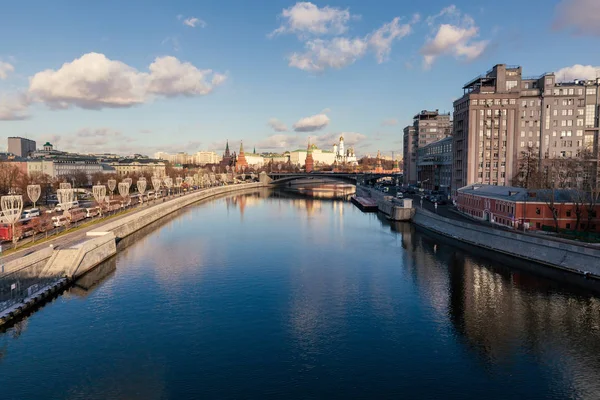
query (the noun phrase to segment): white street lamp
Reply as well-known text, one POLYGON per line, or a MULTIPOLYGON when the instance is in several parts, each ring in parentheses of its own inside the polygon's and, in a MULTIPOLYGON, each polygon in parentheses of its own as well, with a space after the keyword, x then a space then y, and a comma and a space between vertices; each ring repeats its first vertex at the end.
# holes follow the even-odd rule
POLYGON ((144 177, 140 177, 137 181, 137 183, 136 183, 138 191, 140 195, 140 202, 143 203, 143 196, 145 192, 147 184, 146 178, 144 177))
POLYGON ((161 184, 162 183, 161 178, 157 177, 158 176, 153 176, 152 179, 152 183, 155 193, 155 199, 157 198, 159 190, 160 190, 161 184))
POLYGON ((28 185, 27 188, 27 193, 30 200, 33 204, 34 209, 36 205, 36 203, 39 199, 41 194, 41 186, 39 185, 28 185))
POLYGON ((0 200, 2 212, 3 217, 2 218, 6 223, 11 224, 12 228, 13 244, 16 244, 18 237, 15 231, 15 223, 20 219, 23 208, 23 199, 21 195, 14 195, 10 194, 12 195, 2 196, 0 200))
POLYGON ((98 205, 100 210, 100 215, 102 215, 102 202, 105 200, 106 196, 106 186, 99 183, 98 181, 98 184, 93 186, 92 189, 92 194, 98 205))
POLYGON ((116 180, 114 179, 109 179, 107 182, 108 188, 110 192, 111 196, 112 196, 116 188, 117 184, 116 180))

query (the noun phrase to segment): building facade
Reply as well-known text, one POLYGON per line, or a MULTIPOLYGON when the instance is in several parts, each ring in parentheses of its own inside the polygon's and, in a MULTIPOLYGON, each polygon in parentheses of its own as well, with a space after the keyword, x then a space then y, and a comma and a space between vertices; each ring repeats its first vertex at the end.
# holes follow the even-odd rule
MULTIPOLYGON (((553 228, 555 224, 551 209, 549 205, 550 194, 548 189, 536 190, 530 190, 518 187, 474 184, 457 189, 455 200, 458 211, 470 217, 505 227, 515 229, 539 230, 548 227, 553 228)), ((554 190, 553 206, 556 210, 559 229, 575 230, 577 223, 576 204, 572 202, 573 196, 569 189, 554 190)), ((593 232, 600 232, 600 203, 589 208, 592 212, 588 220, 588 206, 584 204, 581 211, 579 229, 584 230, 588 229, 593 232)))
POLYGON ((221 157, 215 152, 209 151, 198 151, 194 156, 194 162, 196 165, 203 166, 207 164, 217 164, 221 161, 221 157))
POLYGON ((447 137, 443 139, 429 144, 418 149, 417 170, 417 178, 424 189, 441 191, 449 195, 452 181, 452 137, 447 137))
POLYGON ((32 140, 20 137, 8 137, 8 152, 13 154, 19 157, 28 157, 35 153, 36 149, 36 142, 32 140))
POLYGON ((405 184, 415 184, 419 183, 417 169, 418 153, 418 149, 432 143, 440 140, 452 134, 452 124, 450 118, 450 114, 440 114, 439 110, 431 111, 424 110, 413 117, 413 125, 405 127, 403 139, 404 181, 405 184))
MULTIPOLYGON (((311 146, 312 151, 312 155, 314 162, 314 167, 321 166, 329 166, 334 164, 336 159, 336 155, 334 152, 320 149, 313 143, 311 146)), ((307 155, 307 149, 298 149, 291 152, 289 159, 291 164, 297 166, 304 167, 307 155)))
POLYGON ((166 166, 164 162, 160 160, 148 159, 119 159, 121 160, 107 162, 109 165, 113 167, 118 175, 123 176, 134 174, 140 174, 146 173, 163 178, 166 174, 166 166))
POLYGON ((349 165, 354 166, 358 165, 357 159, 354 150, 352 147, 345 149, 344 139, 341 135, 338 143, 333 143, 333 152, 335 155, 335 159, 334 163, 340 165, 349 165))
POLYGON ((598 113, 600 80, 559 83, 552 72, 536 77, 523 77, 521 67, 498 64, 486 73, 473 79, 463 86, 463 96, 454 102, 453 167, 453 190, 475 183, 504 186, 511 185, 523 153, 529 151, 535 153, 542 167, 544 163, 559 158, 579 157, 583 152, 587 152, 595 165, 593 175, 598 178, 598 113))

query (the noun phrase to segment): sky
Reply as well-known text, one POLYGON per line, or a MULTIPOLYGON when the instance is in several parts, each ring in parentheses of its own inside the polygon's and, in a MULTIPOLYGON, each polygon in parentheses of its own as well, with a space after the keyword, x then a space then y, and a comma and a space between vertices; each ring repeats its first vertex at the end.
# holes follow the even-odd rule
POLYGON ((4 2, 0 21, 0 148, 6 149, 6 136, 21 136, 36 140, 39 146, 49 140, 58 150, 120 154, 212 150, 222 153, 227 138, 234 149, 243 141, 245 149, 275 152, 306 147, 309 141, 329 150, 341 134, 358 155, 402 153, 402 131, 416 113, 425 109, 452 112, 452 101, 462 95, 462 84, 498 64, 521 65, 526 77, 556 71, 559 80, 594 78, 600 71, 600 0, 541 0, 489 2, 431 0, 426 2, 337 0, 316 2, 216 0, 193 1, 106 0, 101 2, 36 0, 4 2))

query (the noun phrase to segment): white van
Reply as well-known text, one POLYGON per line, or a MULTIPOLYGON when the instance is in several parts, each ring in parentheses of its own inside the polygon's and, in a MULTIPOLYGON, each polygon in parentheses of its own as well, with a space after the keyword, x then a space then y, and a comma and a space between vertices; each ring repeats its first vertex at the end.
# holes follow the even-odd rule
POLYGON ((40 216, 40 209, 38 208, 30 208, 32 209, 25 210, 23 213, 22 217, 24 218, 28 218, 40 216))
POLYGON ((54 227, 58 227, 66 225, 68 222, 68 220, 66 216, 64 215, 58 215, 60 216, 56 216, 52 217, 53 225, 54 227))
POLYGON ((94 207, 90 208, 86 208, 86 218, 91 218, 99 215, 100 213, 100 208, 98 207, 94 207))

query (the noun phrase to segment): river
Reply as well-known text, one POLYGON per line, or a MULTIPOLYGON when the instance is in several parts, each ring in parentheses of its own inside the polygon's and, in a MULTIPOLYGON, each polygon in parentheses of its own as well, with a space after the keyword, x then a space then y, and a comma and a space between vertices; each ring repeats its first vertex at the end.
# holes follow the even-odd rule
POLYGON ((353 188, 331 185, 280 191, 265 190, 225 197, 185 209, 120 242, 118 255, 88 275, 74 287, 0 335, 0 399, 92 399, 275 398, 298 399, 312 398, 499 399, 596 399, 600 397, 600 299, 598 283, 566 274, 549 273, 546 269, 462 247, 403 223, 390 223, 376 214, 363 214, 345 199, 353 188))

